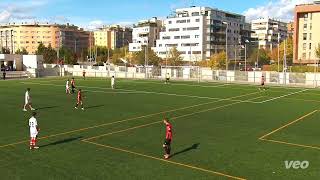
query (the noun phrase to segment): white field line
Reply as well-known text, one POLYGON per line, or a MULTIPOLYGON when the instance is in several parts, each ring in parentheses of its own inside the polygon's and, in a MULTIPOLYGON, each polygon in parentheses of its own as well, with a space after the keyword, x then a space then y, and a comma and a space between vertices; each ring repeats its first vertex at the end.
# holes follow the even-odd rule
MULTIPOLYGON (((168 85, 169 86, 188 86, 193 87, 212 88, 226 88, 230 89, 239 90, 252 91, 253 89, 244 88, 238 87, 230 87, 233 85, 238 85, 244 87, 259 87, 259 85, 245 84, 240 84, 232 83, 222 84, 218 82, 215 84, 219 84, 217 85, 197 85, 181 83, 174 83, 174 82, 168 85)), ((141 84, 155 84, 162 85, 165 84, 160 81, 154 82, 156 81, 148 80, 148 82, 147 82, 131 79, 133 80, 119 80, 120 83, 125 82, 141 84)), ((295 87, 291 87, 273 86, 269 86, 273 89, 285 89, 292 90, 297 89, 301 89, 303 88, 295 87)), ((42 82, 46 82, 50 83, 55 82, 61 82, 61 80, 50 80, 46 81, 40 81, 42 82)), ((105 81, 109 79, 107 79, 90 79, 90 81, 105 81)), ((268 90, 268 92, 276 92, 283 93, 283 91, 272 90, 268 90)), ((129 90, 121 89, 124 91, 128 91, 129 90)), ((86 87, 89 88, 91 87, 86 87)), ((304 88, 307 89, 309 88, 304 88)))
POLYGON ((295 92, 280 96, 276 97, 266 100, 265 100, 257 103, 264 103, 276 100, 282 98, 297 94, 307 91, 307 89, 306 89, 299 91, 295 92))
MULTIPOLYGON (((181 97, 196 98, 200 99, 219 100, 231 101, 238 102, 256 103, 260 103, 258 102, 246 100, 233 100, 229 98, 220 98, 210 97, 200 96, 188 95, 180 94, 164 93, 160 92, 144 91, 135 90, 121 89, 117 89, 123 92, 109 92, 101 91, 83 90, 89 92, 94 92, 110 94, 152 94, 163 95, 181 97)), ((40 83, 22 82, 24 84, 34 84, 44 86, 49 86, 64 87, 65 85, 47 84, 40 83)), ((77 86, 82 88, 97 89, 110 90, 111 88, 92 87, 86 86, 77 86)))

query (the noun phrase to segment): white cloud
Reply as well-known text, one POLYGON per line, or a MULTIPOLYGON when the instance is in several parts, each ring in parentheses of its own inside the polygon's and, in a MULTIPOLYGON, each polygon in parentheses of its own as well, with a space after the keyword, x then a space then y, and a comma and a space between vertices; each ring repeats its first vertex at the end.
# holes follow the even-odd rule
POLYGON ((254 8, 250 8, 243 13, 245 15, 248 22, 255 19, 260 18, 268 17, 278 19, 285 21, 292 21, 293 17, 294 9, 297 4, 311 3, 314 1, 312 0, 272 0, 267 3, 267 4, 259 6, 254 8))
POLYGON ((101 20, 94 20, 90 22, 89 23, 85 28, 86 29, 90 30, 94 30, 100 28, 104 25, 104 22, 101 20))
POLYGON ((0 3, 0 8, 3 10, 0 10, 0 23, 7 23, 13 21, 19 21, 34 20, 37 18, 32 15, 33 10, 39 8, 47 4, 49 2, 45 0, 27 0, 22 3, 17 1, 9 3, 0 3))

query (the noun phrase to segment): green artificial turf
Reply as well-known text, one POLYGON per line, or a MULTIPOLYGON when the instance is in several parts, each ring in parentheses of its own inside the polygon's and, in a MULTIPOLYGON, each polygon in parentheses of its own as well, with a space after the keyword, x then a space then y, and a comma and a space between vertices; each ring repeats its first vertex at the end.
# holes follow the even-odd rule
POLYGON ((320 146, 319 139, 320 115, 317 111, 288 126, 285 125, 319 108, 320 92, 316 89, 305 90, 301 88, 270 87, 267 91, 259 91, 257 86, 218 83, 174 82, 167 85, 160 81, 117 79, 115 90, 110 89, 110 79, 76 79, 76 85, 84 91, 85 111, 74 109, 76 95, 65 95, 65 78, 38 79, 0 81, 0 170, 1 180, 58 179, 100 179, 123 180, 127 179, 146 180, 226 179, 287 180, 307 180, 320 179, 320 146), (23 112, 24 92, 27 87, 31 88, 32 101, 38 113, 37 121, 41 129, 38 143, 40 150, 29 150, 29 131, 28 122, 31 112, 23 112), (162 144, 165 136, 165 128, 161 120, 166 116, 172 121, 174 136, 172 147, 172 156, 170 160, 163 160, 162 144), (310 165, 307 169, 286 169, 285 161, 309 161, 310 165))

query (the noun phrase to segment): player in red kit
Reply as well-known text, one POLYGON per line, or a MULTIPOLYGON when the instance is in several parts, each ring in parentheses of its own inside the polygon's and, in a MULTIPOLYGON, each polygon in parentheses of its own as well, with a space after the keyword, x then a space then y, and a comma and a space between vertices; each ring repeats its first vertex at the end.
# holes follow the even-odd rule
POLYGON ((75 109, 78 109, 78 106, 81 105, 82 110, 84 110, 83 101, 82 91, 80 88, 77 95, 77 103, 75 107, 75 109))
POLYGON ((73 77, 71 81, 72 94, 76 93, 75 92, 75 87, 76 89, 75 83, 75 79, 73 77))
POLYGON ((172 136, 172 126, 167 118, 166 117, 163 121, 166 126, 166 135, 165 140, 163 146, 165 153, 164 157, 165 159, 169 159, 170 157, 171 148, 172 136))

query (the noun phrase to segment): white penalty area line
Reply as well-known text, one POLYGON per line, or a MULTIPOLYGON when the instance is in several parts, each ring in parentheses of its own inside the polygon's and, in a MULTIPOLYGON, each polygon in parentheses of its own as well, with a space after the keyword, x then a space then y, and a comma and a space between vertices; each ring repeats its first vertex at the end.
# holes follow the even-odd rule
POLYGON ((307 89, 306 89, 299 91, 295 92, 280 96, 269 99, 259 102, 256 103, 264 103, 272 101, 283 98, 297 94, 307 91, 309 90, 307 89))
MULTIPOLYGON (((94 92, 110 94, 152 94, 163 95, 181 97, 196 98, 200 99, 217 100, 221 100, 237 102, 257 103, 261 103, 259 102, 247 100, 235 100, 228 98, 222 98, 208 97, 202 96, 188 95, 180 94, 168 93, 158 92, 146 91, 123 89, 116 89, 122 91, 122 92, 113 91, 111 92, 101 91, 83 90, 89 92, 94 92)), ((50 84, 39 83, 27 82, 22 82, 20 83, 27 84, 32 84, 44 86, 49 86, 64 87, 64 85, 50 84)), ((95 89, 112 90, 112 88, 93 87, 85 86, 77 86, 81 88, 95 89)))

